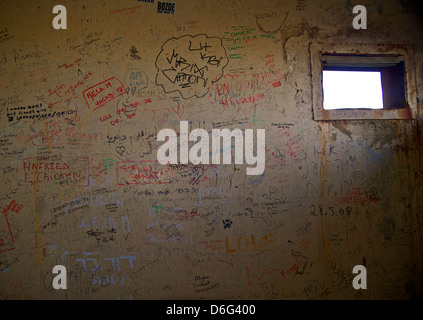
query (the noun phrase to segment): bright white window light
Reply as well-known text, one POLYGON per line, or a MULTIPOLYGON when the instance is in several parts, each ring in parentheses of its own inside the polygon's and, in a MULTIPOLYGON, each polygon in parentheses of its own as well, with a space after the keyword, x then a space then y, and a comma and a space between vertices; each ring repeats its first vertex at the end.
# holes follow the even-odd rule
POLYGON ((325 110, 361 108, 370 109, 383 109, 383 100, 381 78, 381 72, 355 71, 331 71, 323 70, 323 89, 324 97, 323 106, 325 110))

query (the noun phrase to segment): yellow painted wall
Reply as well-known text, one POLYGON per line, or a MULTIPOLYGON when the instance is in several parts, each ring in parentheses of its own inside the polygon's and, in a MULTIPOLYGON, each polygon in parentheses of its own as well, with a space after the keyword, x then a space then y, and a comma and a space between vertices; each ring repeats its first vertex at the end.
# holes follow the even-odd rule
POLYGON ((157 13, 157 4, 133 0, 111 1, 60 1, 67 9, 67 30, 55 30, 52 26, 54 1, 27 1, 0 2, 0 189, 0 298, 5 299, 406 299, 422 297, 422 163, 421 108, 423 72, 421 34, 417 9, 408 1, 347 1, 273 0, 204 1, 175 0, 175 14, 157 13), (414 49, 417 98, 416 120, 313 121, 310 43, 322 41, 353 47, 359 43, 408 45, 414 49), (157 163, 158 131, 169 127, 179 133, 180 121, 189 121, 189 129, 255 129, 266 129, 266 168, 262 175, 246 175, 247 164, 217 165, 162 165, 157 163), (352 9, 357 3, 367 6, 368 30, 354 30, 352 9), (55 290, 52 285, 54 265, 65 265, 67 272, 67 290, 55 290), (367 267, 367 290, 355 290, 352 285, 354 265, 367 267), (189 71, 190 76, 176 76, 173 69, 189 71))

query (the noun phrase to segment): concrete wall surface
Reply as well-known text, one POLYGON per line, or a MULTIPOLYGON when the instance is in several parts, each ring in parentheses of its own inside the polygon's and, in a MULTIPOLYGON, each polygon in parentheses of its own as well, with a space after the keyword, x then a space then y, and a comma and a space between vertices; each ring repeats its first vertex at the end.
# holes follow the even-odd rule
POLYGON ((413 0, 344 0, 240 0, 236 1, 176 0, 170 3, 131 0, 111 1, 62 0, 65 11, 52 13, 57 1, 0 1, 0 239, 0 299, 13 300, 36 299, 82 300, 89 299, 216 299, 322 300, 327 299, 421 299, 423 294, 422 259, 422 144, 423 54, 421 13, 413 0), (407 53, 405 68, 410 119, 316 120, 314 111, 319 83, 313 75, 313 56, 334 45, 344 53, 407 53), (354 6, 363 5, 367 10, 367 29, 353 28, 354 6), (59 264, 66 268, 66 290, 55 288, 53 268, 59 264), (354 289, 355 265, 365 266, 367 289, 354 289), (229 144, 214 145, 225 128, 238 137, 229 144), (53 22, 63 26, 66 21, 66 29, 54 29, 53 22), (161 164, 163 158, 174 163, 161 164))

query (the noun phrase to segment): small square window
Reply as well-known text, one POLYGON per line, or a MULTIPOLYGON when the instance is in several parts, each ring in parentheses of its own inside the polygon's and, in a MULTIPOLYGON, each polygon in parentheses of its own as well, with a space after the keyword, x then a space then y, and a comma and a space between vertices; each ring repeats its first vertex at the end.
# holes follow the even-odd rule
POLYGON ((356 45, 360 49, 347 49, 335 44, 311 44, 312 85, 313 97, 313 111, 315 120, 373 119, 415 119, 416 96, 413 90, 415 86, 414 66, 410 51, 403 46, 356 45), (408 62, 408 73, 404 71, 408 62))

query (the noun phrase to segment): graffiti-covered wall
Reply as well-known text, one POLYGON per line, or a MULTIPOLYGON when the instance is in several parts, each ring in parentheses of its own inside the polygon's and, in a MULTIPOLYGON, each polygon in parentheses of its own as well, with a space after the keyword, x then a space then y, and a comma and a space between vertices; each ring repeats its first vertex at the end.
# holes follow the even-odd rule
POLYGON ((412 1, 348 1, 274 0, 202 1, 176 0, 172 2, 126 0, 118 1, 61 1, 64 10, 53 12, 56 2, 27 0, 0 2, 0 209, 0 299, 408 299, 422 296, 422 161, 421 108, 423 72, 420 16, 412 1), (312 43, 336 43, 352 50, 359 45, 407 46, 413 53, 406 74, 413 72, 416 104, 412 105, 413 119, 372 119, 320 121, 314 118, 312 63, 312 43), (354 5, 363 5, 367 10, 367 29, 353 28, 354 5), (355 289, 353 267, 362 265, 367 273, 367 289, 355 289), (58 265, 66 269, 66 289, 56 289, 54 267, 58 265))

